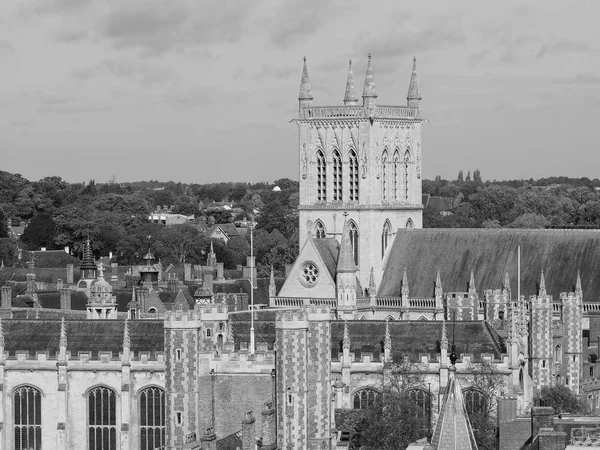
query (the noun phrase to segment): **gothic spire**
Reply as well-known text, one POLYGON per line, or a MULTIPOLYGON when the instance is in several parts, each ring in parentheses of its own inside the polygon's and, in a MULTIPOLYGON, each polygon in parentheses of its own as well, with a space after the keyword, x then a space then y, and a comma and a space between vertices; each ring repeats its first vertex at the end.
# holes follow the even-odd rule
POLYGON ((344 332, 342 344, 343 349, 350 349, 351 342, 350 341, 348 326, 346 320, 344 323, 344 332))
POLYGON ((402 282, 401 291, 401 295, 403 299, 405 299, 409 297, 409 286, 407 274, 407 268, 405 267, 404 269, 402 282))
POLYGON ((309 78, 306 61, 306 57, 304 57, 303 62, 303 68, 302 72, 300 89, 298 98, 300 101, 305 100, 309 101, 313 99, 310 79, 309 78))
POLYGON ((345 219, 341 243, 339 253, 337 265, 337 273, 342 273, 347 272, 356 273, 356 266, 354 262, 354 257, 351 243, 350 239, 350 235, 349 222, 345 219))
POLYGON ((276 287, 274 274, 274 270, 272 265, 271 264, 271 269, 269 287, 269 297, 275 297, 276 295, 276 287))
POLYGON ((369 293, 372 297, 373 296, 376 294, 376 286, 374 278, 374 267, 372 266, 370 271, 369 282, 369 293))
POLYGON ((59 343, 59 347, 64 347, 66 350, 67 346, 67 343, 66 326, 64 317, 62 317, 61 324, 60 336, 59 343))
POLYGON ((541 297, 545 297, 546 295, 545 279, 543 269, 541 272, 541 275, 539 287, 539 291, 538 296, 541 297))
POLYGON ((407 97, 407 105, 417 107, 419 106, 419 101, 422 99, 419 87, 416 69, 416 56, 413 59, 413 66, 407 97))
POLYGON ((354 76, 352 68, 352 59, 349 62, 349 67, 346 87, 344 101, 344 105, 354 105, 358 104, 358 99, 356 91, 355 86, 354 76))
POLYGON ((365 80, 363 92, 363 98, 376 98, 377 94, 375 85, 374 81, 373 72, 371 61, 371 53, 368 56, 368 62, 365 80))

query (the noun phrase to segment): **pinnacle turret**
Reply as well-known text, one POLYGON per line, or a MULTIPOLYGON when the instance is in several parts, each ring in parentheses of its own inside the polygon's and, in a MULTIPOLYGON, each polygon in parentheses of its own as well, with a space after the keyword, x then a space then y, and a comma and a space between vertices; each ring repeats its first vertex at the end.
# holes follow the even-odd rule
POLYGON ((471 268, 469 285, 468 287, 469 293, 476 293, 476 287, 474 277, 474 270, 472 269, 471 268))
POLYGON ((401 291, 401 297, 405 299, 409 297, 409 286, 407 272, 407 268, 405 267, 404 269, 402 282, 401 291))
POLYGON ((343 349, 350 349, 351 342, 350 341, 349 332, 347 322, 345 322, 344 325, 344 332, 343 336, 342 345, 343 349))
POLYGON ((446 350, 448 349, 448 338, 445 319, 444 318, 442 325, 442 334, 440 344, 441 349, 446 350))
POLYGON ((312 100, 313 100, 311 84, 308 73, 306 61, 306 57, 304 57, 303 68, 302 72, 300 88, 299 95, 298 99, 300 108, 306 106, 310 106, 312 100))
POLYGON ((434 294, 436 298, 441 298, 443 294, 442 288, 441 277, 439 269, 438 268, 434 289, 434 294))
POLYGON ((539 291, 538 296, 541 297, 545 297, 546 295, 545 279, 543 269, 541 272, 541 275, 539 287, 539 291))
POLYGON ((419 107, 419 101, 422 99, 419 87, 416 69, 416 56, 413 59, 413 67, 411 76, 409 86, 407 97, 407 106, 419 107))
POLYGON ((510 293, 510 279, 508 271, 505 274, 504 282, 503 285, 503 289, 508 293, 510 293))
POLYGON ((365 99, 368 98, 377 98, 377 94, 375 85, 374 81, 373 72, 371 61, 371 54, 369 54, 364 86, 363 93, 363 105, 367 103, 365 99))
POLYGON ((349 66, 348 75, 345 93, 344 101, 344 105, 358 105, 358 98, 355 87, 354 74, 352 68, 352 60, 349 60, 349 66))
POLYGON ((369 292, 370 296, 375 296, 376 292, 376 287, 374 275, 374 267, 371 267, 369 279, 369 292))
POLYGON ((275 297, 276 295, 276 288, 274 272, 273 266, 271 266, 270 280, 269 285, 269 297, 275 297))
POLYGON ((349 222, 346 219, 344 226, 340 248, 337 265, 337 273, 351 272, 355 273, 357 269, 354 261, 354 257, 351 243, 350 238, 349 222))
POLYGON ((66 326, 64 317, 62 317, 61 321, 61 325, 59 342, 59 346, 62 347, 67 348, 67 343, 66 326))
POLYGON ((582 299, 583 296, 581 279, 580 275, 580 271, 578 270, 575 288, 575 294, 577 295, 582 299))
POLYGON ((123 344, 123 348, 128 348, 128 350, 131 346, 130 336, 129 332, 128 319, 126 319, 125 322, 124 327, 123 344))

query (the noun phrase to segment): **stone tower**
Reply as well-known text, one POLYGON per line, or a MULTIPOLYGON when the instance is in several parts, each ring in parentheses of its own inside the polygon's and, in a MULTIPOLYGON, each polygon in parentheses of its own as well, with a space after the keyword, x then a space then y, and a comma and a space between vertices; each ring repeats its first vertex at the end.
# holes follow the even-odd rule
POLYGON ((276 321, 276 351, 279 356, 276 361, 277 411, 277 441, 279 448, 304 450, 330 448, 331 444, 331 383, 330 366, 331 362, 330 343, 330 311, 325 307, 313 307, 308 310, 288 311, 279 315, 276 321))
POLYGON ((418 84, 415 59, 409 86, 406 106, 378 106, 372 61, 369 55, 361 106, 356 92, 352 64, 349 68, 343 105, 331 107, 314 106, 311 84, 305 59, 302 73, 299 97, 299 114, 296 120, 299 130, 299 156, 300 190, 299 210, 300 244, 304 243, 309 234, 317 238, 332 237, 340 239, 344 222, 343 214, 347 212, 352 248, 360 282, 365 286, 369 283, 370 268, 374 267, 375 283, 380 283, 384 257, 397 228, 420 228, 422 223, 421 180, 421 126, 423 122, 419 107, 421 96, 418 84))
POLYGON ((544 274, 542 271, 539 287, 538 295, 531 298, 531 340, 530 363, 531 377, 533 382, 534 396, 539 393, 540 389, 544 386, 550 386, 553 384, 552 375, 553 357, 552 320, 552 312, 553 304, 552 297, 546 293, 544 274))

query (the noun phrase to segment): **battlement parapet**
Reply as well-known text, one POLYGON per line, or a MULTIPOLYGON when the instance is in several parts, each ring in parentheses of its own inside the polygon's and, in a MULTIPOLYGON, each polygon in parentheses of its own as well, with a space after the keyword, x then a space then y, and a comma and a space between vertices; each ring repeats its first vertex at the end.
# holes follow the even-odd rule
MULTIPOLYGON (((119 352, 98 350, 94 351, 88 351, 66 352, 66 362, 77 362, 116 363, 119 365, 123 362, 123 353, 119 352)), ((32 352, 28 350, 20 350, 10 351, 4 351, 4 360, 22 362, 30 364, 37 363, 52 362, 53 367, 55 367, 56 361, 60 360, 60 352, 40 351, 32 352)), ((131 352, 129 355, 128 363, 133 363, 138 362, 144 364, 150 362, 165 363, 164 352, 153 352, 147 351, 145 352, 131 352)))
POLYGON ((222 303, 218 303, 214 304, 210 303, 210 304, 201 305, 197 305, 196 308, 197 313, 199 314, 200 320, 205 321, 226 321, 228 316, 228 308, 227 304, 222 303))
POLYGON ((286 311, 277 314, 276 319, 276 329, 308 329, 308 316, 305 309, 286 311))
POLYGON ((178 311, 165 312, 164 321, 165 329, 185 329, 200 328, 201 322, 199 315, 197 311, 190 311, 186 312, 177 310, 178 311))
POLYGON ((327 305, 318 305, 312 304, 307 310, 307 317, 309 321, 327 321, 331 320, 332 316, 330 307, 327 305))

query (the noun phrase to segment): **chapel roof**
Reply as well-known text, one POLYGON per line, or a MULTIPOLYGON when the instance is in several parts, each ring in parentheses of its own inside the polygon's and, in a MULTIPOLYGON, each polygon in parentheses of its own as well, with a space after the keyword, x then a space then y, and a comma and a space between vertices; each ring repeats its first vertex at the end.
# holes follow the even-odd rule
POLYGON ((428 298, 433 296, 436 272, 439 268, 444 292, 466 292, 472 268, 474 272, 475 281, 481 295, 484 289, 502 289, 506 271, 509 275, 512 298, 517 297, 517 247, 521 246, 521 295, 536 295, 541 271, 544 270, 547 292, 557 298, 561 292, 572 291, 577 278, 577 271, 581 270, 581 276, 584 300, 597 301, 600 296, 600 279, 597 275, 600 271, 600 230, 521 229, 399 229, 390 250, 378 291, 378 295, 384 297, 400 296, 402 279, 401 268, 407 267, 411 298, 428 298))

